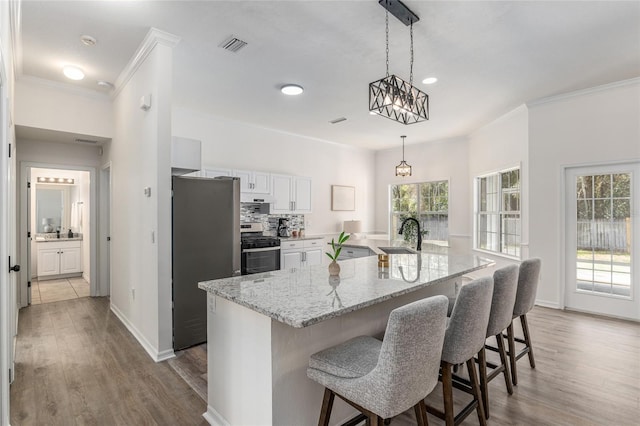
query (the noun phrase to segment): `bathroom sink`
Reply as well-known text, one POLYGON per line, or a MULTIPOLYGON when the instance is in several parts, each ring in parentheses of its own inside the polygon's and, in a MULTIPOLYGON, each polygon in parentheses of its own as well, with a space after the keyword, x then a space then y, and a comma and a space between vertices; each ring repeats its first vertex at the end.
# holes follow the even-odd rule
POLYGON ((413 250, 407 248, 401 247, 379 247, 377 248, 388 254, 417 254, 417 252, 413 250))

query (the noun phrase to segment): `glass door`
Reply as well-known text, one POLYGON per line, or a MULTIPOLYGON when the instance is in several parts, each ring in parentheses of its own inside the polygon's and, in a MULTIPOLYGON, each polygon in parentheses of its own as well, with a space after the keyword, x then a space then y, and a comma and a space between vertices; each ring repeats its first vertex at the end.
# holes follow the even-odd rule
POLYGON ((566 264, 565 303, 568 308, 624 318, 640 319, 639 284, 638 268, 639 260, 639 228, 638 211, 640 166, 638 162, 609 166, 574 168, 566 169, 566 220, 566 264))

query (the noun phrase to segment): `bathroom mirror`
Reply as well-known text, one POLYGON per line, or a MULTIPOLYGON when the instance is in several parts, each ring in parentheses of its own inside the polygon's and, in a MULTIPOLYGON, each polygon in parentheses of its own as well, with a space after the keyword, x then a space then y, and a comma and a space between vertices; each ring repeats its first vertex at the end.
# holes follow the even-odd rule
POLYGON ((55 232, 59 229, 63 232, 68 230, 70 222, 70 186, 66 185, 62 186, 58 185, 36 184, 36 217, 37 233, 55 232))

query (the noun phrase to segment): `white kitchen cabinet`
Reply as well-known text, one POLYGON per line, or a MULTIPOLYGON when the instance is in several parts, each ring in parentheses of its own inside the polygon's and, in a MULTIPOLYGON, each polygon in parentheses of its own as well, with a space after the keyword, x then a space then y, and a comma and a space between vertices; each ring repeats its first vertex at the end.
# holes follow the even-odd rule
POLYGON ((38 243, 37 252, 37 273, 38 277, 53 276, 57 275, 81 273, 83 271, 82 262, 81 241, 53 241, 49 242, 42 242, 38 243))
POLYGON ((221 168, 209 168, 205 167, 202 171, 201 177, 214 178, 220 176, 229 176, 229 177, 233 176, 233 170, 229 169, 221 168))
POLYGON ((340 254, 339 259, 350 259, 369 256, 373 254, 373 253, 370 249, 365 247, 361 247, 343 246, 340 254))
POLYGON ((312 239, 310 240, 297 240, 293 241, 281 240, 281 269, 285 269, 298 268, 304 266, 318 265, 322 263, 322 239, 312 239))
POLYGON ((312 198, 311 191, 311 179, 306 177, 301 177, 286 175, 276 175, 272 174, 272 194, 275 199, 271 209, 272 213, 292 213, 296 214, 311 213, 311 202, 312 198))
POLYGON ((241 170, 233 170, 233 176, 240 178, 240 182, 241 192, 245 193, 249 193, 270 194, 271 178, 269 173, 241 170))

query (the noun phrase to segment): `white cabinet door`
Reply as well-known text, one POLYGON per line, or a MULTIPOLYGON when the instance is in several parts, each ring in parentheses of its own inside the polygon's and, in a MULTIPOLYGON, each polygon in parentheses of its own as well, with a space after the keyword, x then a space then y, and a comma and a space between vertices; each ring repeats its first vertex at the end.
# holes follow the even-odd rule
POLYGON ((305 266, 320 265, 322 262, 322 250, 318 249, 313 249, 311 250, 306 250, 305 253, 305 266))
POLYGON ((304 177, 296 177, 295 179, 294 198, 293 196, 294 205, 294 209, 296 213, 311 213, 311 179, 304 177))
POLYGON ((74 273, 78 272, 82 272, 82 265, 81 248, 61 248, 60 251, 60 274, 74 273))
POLYGON ((271 177, 269 173, 257 172, 253 172, 253 192, 258 193, 269 194, 271 189, 271 177))
POLYGON ((290 213, 292 209, 292 183, 293 185, 292 176, 280 175, 272 175, 272 193, 275 200, 271 208, 271 213, 290 213))
POLYGON ((229 177, 233 176, 232 171, 231 169, 217 168, 206 168, 202 171, 203 173, 203 177, 212 178, 220 176, 229 176, 229 177))
POLYGON ((241 192, 245 193, 249 192, 253 192, 252 171, 237 170, 233 170, 233 176, 240 178, 240 188, 241 192))
POLYGON ((37 275, 42 276, 55 275, 60 274, 59 265, 59 253, 60 249, 56 248, 39 248, 37 251, 37 275))
POLYGON ((286 270, 294 268, 297 269, 301 267, 302 263, 302 252, 283 252, 281 256, 282 256, 281 263, 281 269, 286 270))

